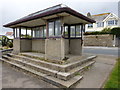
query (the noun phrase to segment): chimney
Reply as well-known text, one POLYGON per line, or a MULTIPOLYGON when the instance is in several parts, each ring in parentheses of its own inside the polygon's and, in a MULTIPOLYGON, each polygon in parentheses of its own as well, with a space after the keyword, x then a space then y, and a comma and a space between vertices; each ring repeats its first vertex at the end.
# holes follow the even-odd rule
POLYGON ((88 12, 87 15, 88 18, 92 18, 90 12, 88 12))

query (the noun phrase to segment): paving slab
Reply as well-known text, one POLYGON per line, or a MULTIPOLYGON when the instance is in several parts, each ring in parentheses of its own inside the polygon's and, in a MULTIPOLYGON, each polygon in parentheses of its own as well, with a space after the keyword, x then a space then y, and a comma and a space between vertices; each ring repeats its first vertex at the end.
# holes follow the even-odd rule
POLYGON ((116 62, 116 58, 118 57, 113 56, 99 55, 98 56, 98 57, 94 59, 96 62, 91 68, 91 69, 86 72, 85 72, 83 80, 74 87, 76 88, 102 88, 105 82, 108 78, 108 77, 114 66, 116 62))
POLYGON ((38 80, 37 78, 27 75, 21 72, 19 72, 17 71, 5 64, 3 64, 2 67, 2 77, 3 75, 2 80, 2 88, 57 88, 57 87, 42 80, 38 80))

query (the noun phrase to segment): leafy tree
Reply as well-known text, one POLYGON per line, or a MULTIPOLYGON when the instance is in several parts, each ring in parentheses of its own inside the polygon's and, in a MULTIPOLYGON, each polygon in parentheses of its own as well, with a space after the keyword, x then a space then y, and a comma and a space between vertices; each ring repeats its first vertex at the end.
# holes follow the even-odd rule
POLYGON ((13 46, 13 40, 6 37, 7 36, 2 36, 2 38, 1 42, 3 47, 6 46, 12 48, 13 46))

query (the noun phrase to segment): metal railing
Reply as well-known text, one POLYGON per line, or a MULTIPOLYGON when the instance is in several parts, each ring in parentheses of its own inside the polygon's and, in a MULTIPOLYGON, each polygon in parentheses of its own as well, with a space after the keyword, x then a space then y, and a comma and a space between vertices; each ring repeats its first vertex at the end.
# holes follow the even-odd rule
POLYGON ((10 53, 14 50, 12 49, 6 49, 4 50, 0 50, 0 58, 2 58, 2 55, 9 53, 10 53))

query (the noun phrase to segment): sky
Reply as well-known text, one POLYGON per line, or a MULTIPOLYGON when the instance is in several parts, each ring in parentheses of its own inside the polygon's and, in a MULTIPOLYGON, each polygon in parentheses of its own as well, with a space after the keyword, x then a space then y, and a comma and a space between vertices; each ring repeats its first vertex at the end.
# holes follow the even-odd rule
POLYGON ((4 28, 3 25, 9 23, 18 19, 27 15, 44 9, 58 4, 64 4, 73 9, 85 15, 89 12, 91 13, 91 15, 103 13, 107 13, 110 12, 115 14, 118 15, 118 1, 120 1, 120 0, 0 0, 0 14, 1 12, 0 17, 0 35, 4 34, 9 31, 12 31, 12 29, 8 28, 4 28))

